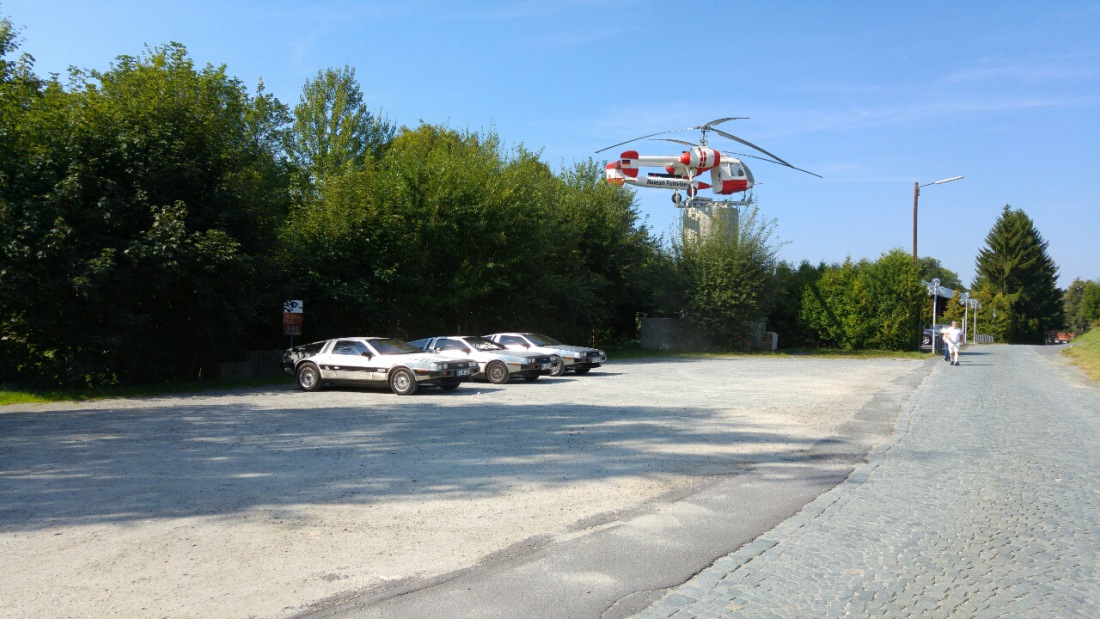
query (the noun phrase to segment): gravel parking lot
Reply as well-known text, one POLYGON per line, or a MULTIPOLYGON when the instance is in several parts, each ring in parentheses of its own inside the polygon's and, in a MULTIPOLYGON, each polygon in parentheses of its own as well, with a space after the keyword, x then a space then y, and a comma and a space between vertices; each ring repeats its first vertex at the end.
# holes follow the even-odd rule
POLYGON ((484 564, 535 539, 579 537, 615 513, 638 508, 732 474, 756 462, 796 455, 839 436, 859 449, 869 448, 882 434, 849 431, 860 410, 894 381, 920 374, 922 361, 738 357, 612 362, 589 374, 499 385, 467 383, 451 394, 428 388, 409 398, 383 391, 337 390, 303 394, 291 386, 184 396, 0 407, 0 598, 4 617, 214 616, 227 617, 284 617, 323 607, 327 601, 386 590, 484 564))

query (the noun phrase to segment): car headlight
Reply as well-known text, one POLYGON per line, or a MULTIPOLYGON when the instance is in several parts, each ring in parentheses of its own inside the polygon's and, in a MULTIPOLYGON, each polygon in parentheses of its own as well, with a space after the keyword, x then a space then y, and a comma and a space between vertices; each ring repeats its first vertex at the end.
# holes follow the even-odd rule
POLYGON ((429 366, 430 371, 440 371, 446 368, 446 364, 442 362, 432 362, 429 366))

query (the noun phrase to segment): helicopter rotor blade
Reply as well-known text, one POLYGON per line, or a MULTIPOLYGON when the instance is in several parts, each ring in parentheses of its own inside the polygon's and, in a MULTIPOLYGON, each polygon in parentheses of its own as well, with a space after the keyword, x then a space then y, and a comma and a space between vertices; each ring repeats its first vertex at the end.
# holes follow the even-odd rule
MULTIPOLYGON (((740 157, 745 157, 780 165, 799 171, 806 173, 819 178, 824 178, 820 175, 794 166, 787 163, 774 160, 762 157, 740 153, 728 153, 740 157)), ((755 183, 759 185, 763 183, 755 183)))
POLYGON ((644 139, 652 138, 655 136, 668 134, 697 129, 699 127, 690 127, 688 128, 665 131, 655 133, 635 138, 606 147, 594 152, 598 153, 620 146, 636 141, 644 139))
POLYGON ((733 135, 717 129, 712 129, 717 133, 722 136, 750 147, 771 157, 778 162, 789 167, 793 167, 793 166, 779 157, 752 143, 733 135))
POLYGON ((696 127, 691 128, 693 129, 709 129, 716 125, 732 120, 750 119, 748 117, 728 117, 714 120, 703 125, 696 127))
POLYGON ((691 147, 699 146, 697 144, 681 140, 665 138, 654 138, 653 141, 668 141, 680 144, 691 147))
POLYGON ((748 117, 728 117, 714 120, 704 125, 694 126, 681 129, 665 131, 655 133, 635 138, 609 146, 596 151, 598 153, 639 140, 650 138, 655 136, 686 131, 699 130, 708 130, 714 125, 723 123, 731 120, 748 119, 748 117))
POLYGON ((654 136, 672 133, 672 131, 664 131, 635 138, 622 142, 597 150, 596 153, 600 153, 604 151, 636 141, 653 137, 654 136))
POLYGON ((731 153, 738 156, 751 158, 784 166, 819 178, 824 178, 820 175, 795 166, 776 155, 748 141, 716 128, 715 126, 732 120, 739 120, 748 119, 748 117, 727 117, 714 120, 705 124, 681 129, 659 132, 643 136, 615 144, 596 151, 598 153, 639 140, 648 139, 673 142, 687 146, 694 147, 706 144, 706 135, 708 131, 712 131, 721 136, 744 145, 768 156, 771 159, 752 155, 731 153), (701 130, 701 145, 681 140, 668 138, 656 138, 656 136, 694 130, 701 130))

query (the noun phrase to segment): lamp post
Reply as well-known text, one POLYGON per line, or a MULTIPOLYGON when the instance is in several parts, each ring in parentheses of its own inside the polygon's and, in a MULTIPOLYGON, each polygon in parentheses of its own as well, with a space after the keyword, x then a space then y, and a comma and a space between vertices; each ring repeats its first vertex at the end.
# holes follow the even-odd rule
POLYGON ((930 291, 932 295, 932 322, 931 345, 932 354, 936 354, 936 314, 937 302, 939 294, 940 282, 939 278, 934 278, 930 291))
POLYGON ((964 305, 964 319, 962 333, 962 344, 967 344, 968 315, 969 311, 969 292, 963 292, 961 295, 961 299, 964 305))
POLYGON ((975 311, 975 322, 973 326, 973 340, 976 345, 978 342, 977 335, 978 313, 982 306, 978 299, 971 299, 970 303, 973 307, 975 311))
POLYGON ((917 248, 917 237, 918 205, 918 200, 921 188, 926 186, 943 184, 957 180, 962 179, 963 175, 950 178, 944 179, 922 185, 918 182, 914 182, 913 208, 913 261, 916 266, 918 261, 917 248))

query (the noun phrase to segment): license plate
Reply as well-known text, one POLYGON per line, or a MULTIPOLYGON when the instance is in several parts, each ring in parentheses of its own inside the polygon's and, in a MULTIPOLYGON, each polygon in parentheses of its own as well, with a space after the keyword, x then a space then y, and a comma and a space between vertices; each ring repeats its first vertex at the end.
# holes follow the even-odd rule
POLYGON ((458 376, 469 376, 470 374, 470 370, 468 369, 459 369, 455 371, 455 375, 458 376))
POLYGON ((545 363, 541 365, 541 369, 544 370, 548 370, 552 368, 552 364, 550 363, 545 363))

